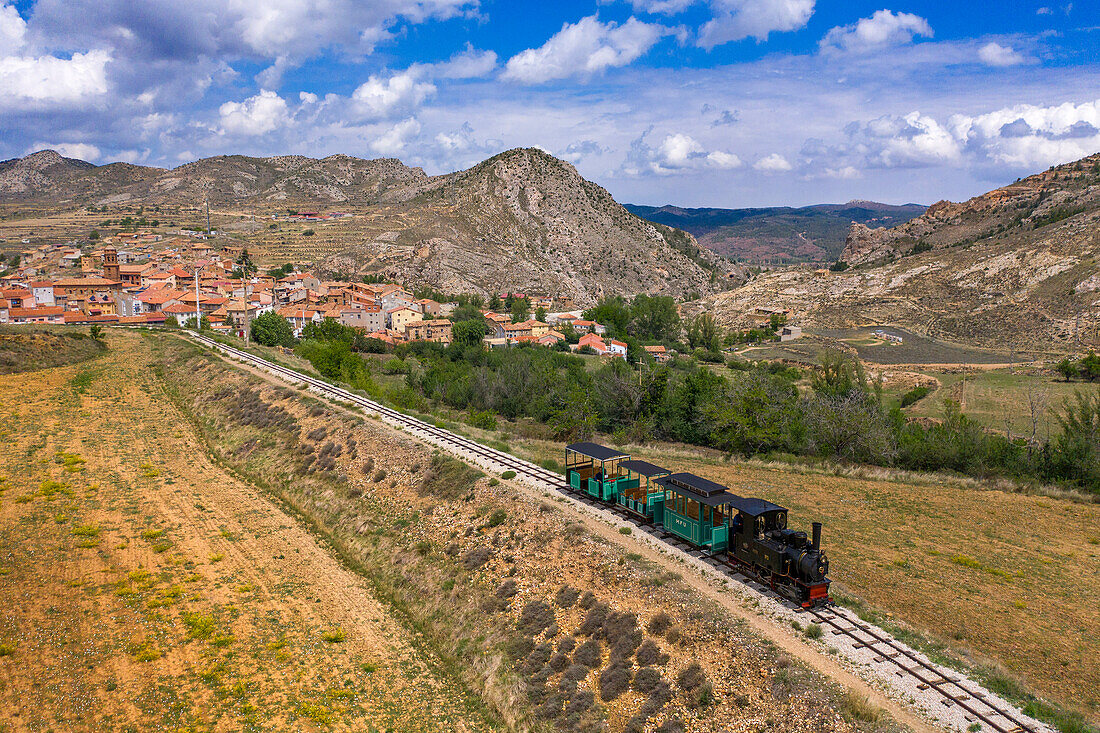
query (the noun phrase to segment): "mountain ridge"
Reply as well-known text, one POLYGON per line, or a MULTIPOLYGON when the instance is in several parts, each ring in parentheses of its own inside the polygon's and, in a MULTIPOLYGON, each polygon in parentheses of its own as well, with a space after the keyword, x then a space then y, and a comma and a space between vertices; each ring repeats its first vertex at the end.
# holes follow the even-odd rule
POLYGON ((960 203, 943 201, 933 204, 924 214, 896 227, 872 229, 853 223, 837 272, 806 267, 767 272, 730 291, 707 298, 700 307, 712 307, 720 321, 731 327, 744 326, 744 314, 759 305, 792 308, 796 321, 807 327, 848 327, 870 323, 902 326, 919 334, 968 343, 1018 347, 1100 345, 1100 153, 1038 173, 960 203))
POLYGON ((785 206, 736 208, 684 207, 667 204, 659 207, 625 204, 628 210, 648 220, 682 229, 694 235, 702 245, 722 256, 750 263, 832 262, 842 253, 851 221, 884 225, 898 224, 924 212, 926 207, 919 204, 892 205, 875 202, 852 201, 842 204, 819 204, 801 207, 785 206))
POLYGON ((340 154, 317 159, 300 156, 214 156, 167 169, 118 164, 91 166, 47 150, 0 164, 0 206, 36 206, 58 211, 89 207, 125 209, 151 206, 195 210, 209 200, 211 208, 238 214, 338 207, 357 215, 338 225, 314 225, 307 239, 294 239, 279 224, 264 228, 235 221, 227 227, 235 235, 277 259, 313 262, 328 271, 354 275, 379 274, 452 292, 518 290, 558 294, 586 306, 604 296, 644 293, 680 296, 714 293, 729 283, 729 270, 721 258, 699 246, 689 233, 638 218, 619 205, 607 190, 583 178, 572 165, 537 149, 516 147, 463 170, 433 176, 390 157, 368 160, 340 154))

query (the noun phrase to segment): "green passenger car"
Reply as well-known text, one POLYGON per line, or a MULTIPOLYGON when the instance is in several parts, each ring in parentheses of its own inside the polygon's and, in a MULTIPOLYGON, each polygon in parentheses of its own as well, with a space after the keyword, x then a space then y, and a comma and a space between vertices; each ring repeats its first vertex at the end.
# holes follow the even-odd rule
POLYGON ((690 473, 677 473, 656 479, 656 484, 664 490, 663 523, 665 530, 680 537, 695 546, 716 552, 728 549, 729 537, 729 505, 740 498, 728 491, 726 487, 690 473))
POLYGON ((628 481, 627 473, 620 464, 630 459, 630 455, 601 445, 589 442, 583 442, 566 446, 566 478, 571 487, 603 501, 615 502, 628 481))
POLYGON ((619 468, 626 470, 627 481, 619 488, 618 503, 629 511, 645 519, 658 523, 663 522, 663 510, 665 490, 656 483, 657 479, 670 475, 671 471, 642 460, 630 459, 621 462, 619 468))

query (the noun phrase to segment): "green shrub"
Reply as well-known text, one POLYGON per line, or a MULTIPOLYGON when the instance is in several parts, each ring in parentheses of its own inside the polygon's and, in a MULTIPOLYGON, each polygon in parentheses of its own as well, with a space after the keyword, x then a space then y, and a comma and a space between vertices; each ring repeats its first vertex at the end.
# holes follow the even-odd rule
POLYGON ((904 394, 901 399, 900 407, 904 408, 914 404, 929 394, 933 388, 928 385, 922 385, 913 388, 904 394))
POLYGON ((501 478, 505 480, 509 480, 514 478, 518 475, 515 471, 511 470, 507 470, 501 474, 501 478))

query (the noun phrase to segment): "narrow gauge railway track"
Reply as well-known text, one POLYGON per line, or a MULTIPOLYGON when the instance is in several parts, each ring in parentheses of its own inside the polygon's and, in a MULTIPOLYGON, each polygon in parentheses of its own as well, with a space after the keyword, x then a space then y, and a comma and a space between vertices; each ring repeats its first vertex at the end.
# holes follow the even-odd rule
POLYGON ((914 678, 921 691, 934 690, 944 707, 957 706, 964 711, 966 720, 978 723, 997 733, 1041 733, 1044 729, 1021 719, 1018 713, 988 700, 986 692, 967 689, 958 677, 949 676, 915 652, 849 612, 834 605, 821 609, 800 609, 755 579, 747 576, 732 564, 696 548, 618 505, 610 505, 575 490, 556 473, 506 452, 491 448, 327 382, 276 364, 198 334, 189 334, 198 342, 289 380, 304 383, 319 391, 371 410, 408 430, 411 434, 426 437, 432 442, 474 455, 539 482, 541 487, 550 488, 592 508, 610 512, 668 546, 702 562, 718 573, 782 604, 796 613, 810 615, 835 635, 850 638, 855 649, 865 648, 874 654, 873 662, 893 664, 897 675, 914 678))

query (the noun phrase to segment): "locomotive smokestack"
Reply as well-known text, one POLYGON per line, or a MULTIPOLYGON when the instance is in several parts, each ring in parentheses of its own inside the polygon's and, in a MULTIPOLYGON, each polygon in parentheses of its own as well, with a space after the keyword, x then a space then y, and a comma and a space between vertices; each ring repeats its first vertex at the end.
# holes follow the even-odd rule
POLYGON ((812 522, 812 549, 816 551, 820 549, 820 545, 822 525, 820 522, 812 522))

